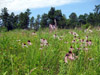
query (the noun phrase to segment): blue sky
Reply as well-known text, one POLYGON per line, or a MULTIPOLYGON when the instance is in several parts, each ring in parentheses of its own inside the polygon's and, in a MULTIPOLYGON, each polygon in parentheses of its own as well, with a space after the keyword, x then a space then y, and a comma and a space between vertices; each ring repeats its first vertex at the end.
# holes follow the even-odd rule
MULTIPOLYGON (((87 0, 87 1, 76 3, 67 4, 60 6, 56 6, 55 8, 59 10, 60 8, 62 11, 62 13, 66 15, 66 18, 69 18, 69 15, 73 12, 75 12, 77 15, 78 16, 81 14, 88 13, 89 14, 91 12, 95 12, 92 10, 96 7, 94 6, 100 4, 100 0, 87 0)), ((44 13, 48 13, 48 12, 50 9, 50 7, 48 7, 44 8, 32 9, 31 10, 32 14, 30 15, 36 17, 36 15, 40 14, 41 15, 44 13)))
POLYGON ((33 13, 29 16, 34 16, 36 19, 36 17, 38 14, 42 15, 44 13, 48 13, 49 9, 50 11, 51 5, 53 8, 54 6, 56 10, 60 10, 59 9, 61 10, 63 14, 65 14, 67 18, 68 18, 71 13, 74 12, 79 16, 81 14, 87 13, 89 14, 91 12, 95 12, 92 10, 96 7, 94 6, 100 4, 100 0, 0 0, 0 10, 5 7, 7 7, 9 11, 9 13, 14 12, 15 14, 19 14, 20 12, 24 12, 28 7, 31 11, 33 13))

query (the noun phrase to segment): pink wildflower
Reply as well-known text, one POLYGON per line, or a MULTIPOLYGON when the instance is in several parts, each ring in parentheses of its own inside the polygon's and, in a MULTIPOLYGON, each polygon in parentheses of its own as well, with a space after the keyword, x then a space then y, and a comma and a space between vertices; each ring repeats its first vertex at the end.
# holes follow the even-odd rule
POLYGON ((25 47, 29 47, 24 43, 22 43, 22 47, 24 48, 25 47))
POLYGON ((86 36, 86 40, 88 40, 88 36, 86 36))
POLYGON ((32 45, 32 44, 29 39, 27 43, 28 45, 32 45))
POLYGON ((48 45, 48 43, 46 39, 40 39, 41 44, 39 45, 44 46, 48 45))
POLYGON ((89 46, 92 45, 92 41, 90 39, 88 43, 89 46))
POLYGON ((84 41, 84 39, 81 39, 82 44, 84 41))
POLYGON ((69 54, 68 59, 72 60, 76 60, 75 59, 73 55, 72 51, 69 51, 69 54))
POLYGON ((70 50, 71 51, 75 50, 74 49, 71 45, 70 50))
POLYGON ((32 35, 36 35, 36 33, 34 32, 32 32, 32 35))
POLYGON ((67 62, 68 64, 68 59, 69 53, 67 53, 64 60, 66 64, 67 62))
POLYGON ((72 43, 75 43, 76 40, 73 40, 72 43))
POLYGON ((86 40, 85 46, 88 46, 88 40, 86 40))
POLYGON ((42 44, 44 40, 41 38, 40 41, 42 44))

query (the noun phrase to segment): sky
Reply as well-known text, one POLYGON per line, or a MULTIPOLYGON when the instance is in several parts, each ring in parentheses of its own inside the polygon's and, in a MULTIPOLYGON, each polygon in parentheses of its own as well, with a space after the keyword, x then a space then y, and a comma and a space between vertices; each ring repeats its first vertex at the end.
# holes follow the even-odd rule
MULTIPOLYGON (((77 15, 78 16, 81 14, 87 13, 89 14, 91 12, 95 12, 92 10, 96 7, 94 6, 100 4, 100 0, 0 0, 0 10, 5 7, 7 7, 9 13, 14 12, 15 14, 19 14, 20 12, 24 12, 28 7, 31 11, 31 15, 29 16, 34 16, 36 19, 36 17, 38 14, 42 15, 44 13, 48 13, 48 11, 49 11, 51 7, 55 7, 56 10, 61 10, 63 14, 65 14, 67 19, 68 17, 69 19, 69 15, 73 12, 75 12, 77 15)), ((1 10, 0 12, 1 14, 1 10)))

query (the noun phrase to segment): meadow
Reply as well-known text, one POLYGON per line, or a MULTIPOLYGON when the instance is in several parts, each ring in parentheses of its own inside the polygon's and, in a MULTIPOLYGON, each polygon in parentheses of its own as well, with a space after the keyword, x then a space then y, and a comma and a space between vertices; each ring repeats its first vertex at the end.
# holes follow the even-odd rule
POLYGON ((92 31, 88 31, 84 32, 84 30, 80 29, 59 29, 51 33, 50 34, 48 29, 41 29, 38 31, 34 33, 34 30, 17 30, 19 29, 7 32, 0 32, 0 75, 100 75, 100 31, 99 31, 96 29, 92 29, 92 31), (73 60, 70 60, 68 59, 66 64, 65 59, 66 53, 68 53, 72 45, 73 48, 72 53, 74 53, 74 55, 78 57, 73 60), (42 42, 41 44, 41 39, 45 39, 47 43, 44 46, 42 42), (89 40, 91 40, 91 44, 90 45, 86 45, 86 39, 89 40), (74 32, 78 35, 73 35, 73 33, 74 32), (82 39, 84 39, 83 42, 82 44, 82 39))

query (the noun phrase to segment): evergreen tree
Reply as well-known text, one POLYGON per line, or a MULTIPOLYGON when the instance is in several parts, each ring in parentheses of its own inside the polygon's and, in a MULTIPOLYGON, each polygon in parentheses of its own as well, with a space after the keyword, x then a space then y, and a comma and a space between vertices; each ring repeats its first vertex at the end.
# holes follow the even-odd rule
POLYGON ((7 8, 3 8, 2 10, 1 17, 2 21, 3 19, 3 24, 7 29, 8 31, 13 29, 13 26, 11 24, 10 18, 7 8))
POLYGON ((92 25, 96 24, 95 23, 95 18, 93 13, 90 13, 87 19, 87 22, 91 24, 92 25))
POLYGON ((55 14, 55 8, 53 7, 51 7, 50 11, 48 13, 48 17, 50 21, 49 23, 54 24, 55 14))
POLYGON ((30 20, 30 27, 32 30, 32 28, 34 24, 34 17, 32 16, 30 20))
POLYGON ((22 13, 22 11, 19 16, 19 22, 18 26, 23 29, 28 28, 29 24, 29 20, 30 10, 28 9, 27 8, 26 12, 22 13))
POLYGON ((39 29, 40 25, 40 19, 41 19, 40 15, 37 15, 37 17, 35 21, 34 29, 37 31, 39 29))
POLYGON ((100 26, 100 3, 99 5, 95 5, 95 10, 94 8, 95 13, 94 11, 95 24, 96 26, 100 26))
POLYGON ((41 18, 41 26, 42 28, 47 27, 48 27, 48 15, 44 13, 41 18))
POLYGON ((78 21, 76 13, 72 12, 74 13, 71 13, 69 17, 70 21, 70 25, 72 26, 69 27, 74 28, 78 25, 77 24, 78 21))

